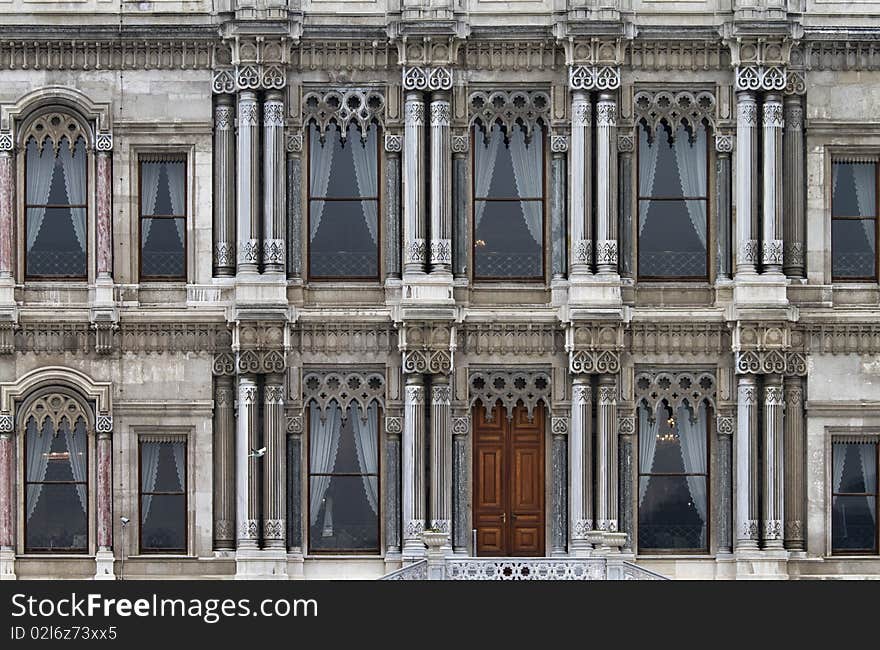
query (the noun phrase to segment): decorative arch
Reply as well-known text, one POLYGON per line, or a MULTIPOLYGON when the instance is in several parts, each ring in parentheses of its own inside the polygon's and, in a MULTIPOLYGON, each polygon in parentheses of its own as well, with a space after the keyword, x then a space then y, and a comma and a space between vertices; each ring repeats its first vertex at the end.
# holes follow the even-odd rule
POLYGON ((469 393, 469 405, 471 409, 479 399, 484 410, 486 421, 492 421, 492 411, 497 401, 501 401, 509 419, 513 417, 513 411, 520 400, 527 410, 529 421, 533 418, 534 409, 540 401, 550 408, 552 384, 550 373, 545 371, 525 372, 514 372, 499 370, 477 370, 469 373, 468 381, 469 393))
POLYGON ((714 131, 715 125, 716 99, 714 93, 708 90, 671 92, 663 90, 655 92, 643 90, 636 93, 633 99, 633 107, 636 120, 645 127, 650 142, 654 140, 660 128, 668 130, 670 142, 674 139, 678 127, 684 127, 691 138, 696 137, 695 133, 700 124, 714 131))
POLYGON ((507 139, 514 125, 518 125, 524 130, 526 139, 530 140, 536 127, 549 127, 551 102, 549 94, 543 91, 529 91, 521 90, 512 92, 498 91, 490 92, 478 91, 471 93, 468 99, 468 107, 471 125, 479 125, 487 141, 493 125, 499 124, 507 139))
POLYGON ((646 407, 652 420, 658 406, 664 402, 671 410, 683 405, 693 411, 697 409, 700 403, 705 401, 710 407, 715 408, 715 404, 717 380, 714 373, 706 371, 642 371, 635 375, 635 391, 636 405, 646 407))
POLYGON ((108 137, 112 126, 111 104, 103 102, 94 102, 85 94, 73 88, 57 85, 53 85, 40 88, 24 95, 16 103, 0 105, 0 131, 14 132, 21 146, 25 143, 19 139, 24 132, 24 127, 30 124, 31 120, 48 111, 63 109, 70 112, 83 121, 89 135, 87 145, 89 149, 102 149, 102 140, 108 137))
POLYGON ((384 411, 385 405, 386 379, 383 373, 373 371, 351 372, 314 372, 306 372, 303 378, 303 402, 306 409, 314 402, 319 409, 323 418, 332 402, 336 403, 341 411, 343 419, 348 408, 360 409, 361 417, 365 419, 371 403, 376 402, 384 411))
POLYGON ((341 139, 345 141, 348 127, 351 122, 356 124, 361 134, 361 140, 366 141, 368 128, 373 123, 384 130, 385 96, 380 90, 364 88, 343 88, 324 92, 312 91, 303 95, 303 124, 307 127, 311 122, 317 126, 322 142, 330 124, 335 123, 339 129, 341 139))

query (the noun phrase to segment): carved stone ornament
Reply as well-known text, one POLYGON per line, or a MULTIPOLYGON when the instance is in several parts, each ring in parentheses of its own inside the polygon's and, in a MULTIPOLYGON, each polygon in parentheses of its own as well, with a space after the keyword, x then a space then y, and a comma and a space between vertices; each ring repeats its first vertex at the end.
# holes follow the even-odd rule
POLYGON ((288 133, 286 137, 286 151, 289 153, 301 153, 303 149, 303 136, 301 132, 297 132, 295 133, 288 133))
POLYGON ((746 351, 737 353, 736 360, 736 373, 741 374, 779 374, 797 376, 805 376, 807 372, 806 356, 799 352, 787 352, 779 350, 766 350, 764 351, 746 351))
POLYGON ((303 377, 303 404, 307 407, 313 403, 317 405, 323 418, 330 403, 334 403, 341 409, 343 419, 349 407, 358 410, 362 419, 367 417, 367 409, 374 402, 384 409, 386 386, 385 377, 383 373, 370 371, 343 373, 345 372, 306 372, 303 377))
POLYGON ((302 415, 298 414, 288 415, 285 417, 286 422, 286 432, 290 435, 301 435, 304 431, 304 420, 302 415))
POLYGON ((215 94, 232 94, 236 92, 236 77, 234 69, 230 68, 219 69, 214 71, 212 81, 212 89, 215 94))
POLYGON ((415 66, 404 66, 402 73, 402 78, 404 90, 419 90, 426 91, 449 90, 452 88, 452 70, 447 67, 415 66))
POLYGON ((542 371, 528 372, 494 371, 469 371, 468 381, 469 391, 469 403, 471 407, 479 400, 483 407, 486 419, 492 420, 492 411, 497 401, 501 401, 502 407, 506 409, 508 419, 512 419, 514 409, 519 401, 526 407, 529 420, 533 419, 534 408, 542 400, 548 407, 551 402, 551 390, 552 386, 550 374, 542 371))
POLYGON ((781 265, 783 262, 783 240, 774 239, 764 241, 762 249, 762 260, 765 265, 781 265))
POLYGON ((471 424, 470 416, 456 416, 452 418, 452 431, 453 435, 464 436, 470 434, 471 424))
POLYGON ((557 135, 555 134, 551 136, 551 153, 566 153, 569 148, 568 135, 557 135))
POLYGON ((451 141, 451 149, 454 154, 466 154, 469 150, 470 144, 470 140, 467 135, 453 134, 451 141))
POLYGON ((0 417, 0 434, 8 434, 14 432, 14 417, 10 414, 2 414, 0 417))
POLYGON ((384 145, 385 151, 391 153, 398 153, 402 152, 403 145, 402 136, 398 134, 385 134, 384 145))
POLYGON ((0 151, 12 151, 14 146, 13 134, 9 131, 0 131, 0 151))
POLYGON ((381 91, 374 89, 351 88, 320 92, 314 91, 306 93, 303 98, 303 124, 313 122, 318 128, 322 141, 330 124, 335 123, 339 129, 341 140, 346 140, 348 127, 351 122, 356 124, 361 134, 362 141, 366 141, 369 126, 375 122, 384 126, 385 98, 381 91))
POLYGON ((635 416, 619 413, 618 416, 618 434, 622 436, 629 435, 633 435, 635 432, 635 416))
POLYGON ((79 120, 70 115, 58 112, 52 112, 41 115, 31 122, 21 136, 21 141, 25 146, 32 138, 41 152, 48 141, 57 157, 62 140, 72 153, 77 141, 81 138, 88 148, 91 138, 85 126, 81 124, 79 120))
POLYGON ((597 240, 596 245, 596 265, 611 265, 616 266, 618 262, 618 246, 616 240, 597 240))
POLYGON ((427 350, 416 349, 409 350, 404 353, 402 369, 404 373, 429 374, 449 374, 452 369, 452 358, 450 352, 446 350, 427 350))
POLYGON ((597 90, 614 90, 620 87, 620 68, 615 65, 571 65, 569 69, 569 86, 571 90, 584 90, 588 91, 597 90))
POLYGON ((385 416, 385 433, 391 435, 401 435, 403 428, 403 421, 401 417, 397 416, 385 416))
POLYGON ((617 374, 620 370, 620 352, 611 350, 572 350, 569 354, 569 371, 575 374, 617 374))
POLYGON ((229 376, 234 376, 236 373, 236 364, 235 355, 231 352, 215 354, 213 362, 212 369, 214 375, 229 376))
POLYGON ((621 153, 632 153, 634 150, 634 139, 633 135, 628 133, 629 134, 618 134, 617 144, 618 152, 621 153))
POLYGON ((40 397, 32 401, 26 410, 20 414, 22 426, 26 426, 29 421, 33 419, 37 432, 41 431, 48 420, 54 435, 58 435, 62 425, 66 425, 69 429, 73 430, 80 419, 87 425, 91 420, 91 415, 80 401, 68 395, 59 393, 52 393, 40 397))
POLYGON ((555 435, 567 435, 569 432, 569 417, 565 416, 555 416, 551 418, 551 432, 555 435))
POLYGON ((782 65, 741 65, 736 67, 736 90, 767 91, 784 91, 787 85, 786 67, 782 65))
POLYGON ((662 403, 673 409, 686 406, 695 411, 699 404, 705 401, 714 407, 716 398, 717 382, 713 372, 691 372, 643 371, 636 374, 634 384, 635 397, 637 405, 646 407, 652 418, 658 406, 662 403))
POLYGON ((728 134, 715 134, 715 148, 718 153, 733 153, 735 136, 728 134))
POLYGON ((586 239, 581 239, 573 241, 572 259, 574 264, 591 264, 593 255, 592 240, 586 239))
POLYGON ((452 247, 450 239, 432 239, 430 243, 430 262, 433 264, 451 264, 452 260, 452 247))
POLYGON ((518 125, 524 130, 527 141, 533 137, 534 129, 549 125, 551 100, 548 93, 541 91, 496 91, 488 92, 478 91, 470 94, 468 101, 469 116, 471 124, 479 124, 487 141, 489 133, 495 124, 499 124, 508 138, 514 126, 518 125))
POLYGON ((734 417, 730 415, 719 415, 716 419, 716 431, 718 436, 731 436, 734 434, 736 427, 736 421, 734 417))
POLYGON ((113 134, 109 132, 100 132, 96 135, 95 144, 95 149, 99 152, 110 152, 113 148, 113 134))
POLYGON ((239 373, 246 374, 283 374, 286 368, 286 358, 283 352, 279 350, 243 350, 238 353, 237 362, 237 368, 239 373))
POLYGON ((704 90, 695 92, 687 91, 674 92, 666 91, 640 91, 635 94, 633 102, 635 119, 643 124, 651 142, 656 137, 658 129, 664 124, 668 130, 667 136, 670 140, 674 138, 678 128, 684 125, 693 141, 697 129, 701 126, 715 127, 716 98, 711 91, 704 90))

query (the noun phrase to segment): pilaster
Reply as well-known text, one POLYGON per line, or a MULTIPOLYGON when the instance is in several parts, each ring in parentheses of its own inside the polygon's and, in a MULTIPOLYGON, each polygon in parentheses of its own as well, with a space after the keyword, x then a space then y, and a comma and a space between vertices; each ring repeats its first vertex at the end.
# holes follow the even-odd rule
POLYGON ((263 388, 263 445, 266 450, 262 460, 263 501, 262 506, 262 525, 263 547, 267 549, 285 549, 286 515, 286 424, 284 414, 284 377, 279 374, 266 374, 263 388))
POLYGON ((6 416, 0 424, 0 480, 0 580, 12 580, 16 579, 15 570, 15 530, 13 514, 13 483, 14 459, 12 421, 11 416, 6 416))
POLYGON ((403 430, 402 441, 402 482, 403 556, 404 562, 411 562, 425 557, 425 547, 420 535, 425 531, 425 478, 424 463, 425 391, 422 374, 411 374, 406 377, 403 430))
POLYGON ((597 412, 596 413, 597 435, 596 453, 597 458, 596 493, 596 529, 608 533, 618 532, 618 459, 617 452, 618 444, 616 427, 617 423, 617 405, 618 391, 617 380, 614 375, 603 374, 599 376, 597 412))
POLYGON ((762 515, 763 548, 769 550, 783 549, 784 493, 784 444, 783 429, 784 397, 781 376, 775 374, 765 375, 763 395, 764 399, 763 420, 763 471, 762 490, 763 494, 762 515))
POLYGON ((451 553, 453 479, 452 470, 452 437, 450 417, 451 389, 448 378, 443 375, 434 375, 431 388, 431 413, 430 422, 431 428, 430 457, 431 495, 430 527, 433 531, 447 534, 447 543, 443 546, 451 553))
POLYGON ((571 113, 572 117, 570 159, 571 170, 569 230, 570 234, 570 253, 569 270, 570 276, 590 275, 593 256, 591 197, 591 136, 592 108, 589 97, 589 93, 583 90, 572 91, 571 113))
POLYGON ((782 270, 783 252, 782 229, 782 139, 783 117, 782 94, 767 93, 764 98, 762 116, 763 142, 763 167, 762 174, 763 184, 762 255, 762 270, 764 275, 780 275, 782 270))
POLYGON ((783 271, 787 277, 800 278, 805 277, 805 223, 806 196, 804 126, 804 115, 803 96, 796 94, 787 94, 784 101, 783 170, 784 201, 783 206, 784 219, 783 228, 783 271))
POLYGON ((403 208, 404 222, 404 276, 425 273, 427 237, 425 219, 425 209, 424 140, 425 108, 422 92, 413 90, 406 93, 405 110, 405 125, 403 162, 404 192, 403 208))
POLYGON ((736 231, 737 235, 736 246, 736 276, 755 274, 758 257, 758 248, 755 224, 756 208, 757 207, 755 189, 757 174, 757 163, 755 159, 756 145, 756 134, 758 114, 755 93, 751 91, 739 91, 737 96, 736 165, 736 231))
POLYGON ((229 94, 218 94, 216 98, 214 113, 214 184, 213 257, 214 275, 221 277, 232 277, 235 273, 235 166, 235 110, 233 106, 234 96, 229 94))
POLYGON ((784 381, 785 414, 784 421, 784 544, 787 551, 800 552, 805 551, 806 495, 806 437, 804 411, 804 382, 801 376, 785 376, 784 381))
POLYGON ((430 223, 430 269, 432 273, 450 274, 452 262, 451 219, 450 147, 450 108, 449 93, 445 91, 432 92, 430 107, 430 193, 431 200, 430 223))
POLYGON ((258 425, 258 389, 256 376, 251 374, 243 374, 238 376, 238 396, 236 434, 236 498, 237 550, 256 550, 259 546, 259 503, 260 497, 259 470, 259 459, 256 455, 256 450, 260 449, 258 425))
POLYGON ((96 476, 97 481, 96 498, 96 518, 97 534, 96 569, 95 580, 114 580, 113 521, 112 486, 112 436, 113 424, 112 417, 108 414, 99 414, 96 420, 96 463, 97 467, 96 476))
POLYGON ((596 240, 595 246, 596 268, 598 274, 616 276, 618 272, 617 198, 617 149, 616 142, 617 108, 616 93, 602 91, 597 98, 596 109, 596 240))
POLYGON ((738 378, 737 426, 734 452, 736 456, 734 484, 735 488, 736 532, 735 548, 737 552, 758 549, 759 528, 759 518, 757 474, 758 450, 757 425, 758 389, 754 376, 741 374, 738 378))
POLYGON ((264 273, 282 274, 285 270, 285 193, 286 188, 284 126, 284 106, 283 93, 278 90, 267 90, 263 104, 263 116, 262 195, 263 199, 262 228, 262 264, 264 273))
POLYGON ((230 551, 235 549, 235 422, 234 411, 235 392, 233 375, 224 374, 215 376, 214 381, 213 446, 213 512, 214 516, 213 535, 214 549, 220 551, 230 551))
POLYGON ((593 529, 593 495, 592 491, 593 479, 592 465, 593 461, 592 416, 592 388, 589 375, 576 375, 573 382, 571 401, 571 427, 569 435, 569 499, 570 509, 568 525, 569 531, 569 554, 578 557, 590 556, 591 550, 590 533, 593 529))

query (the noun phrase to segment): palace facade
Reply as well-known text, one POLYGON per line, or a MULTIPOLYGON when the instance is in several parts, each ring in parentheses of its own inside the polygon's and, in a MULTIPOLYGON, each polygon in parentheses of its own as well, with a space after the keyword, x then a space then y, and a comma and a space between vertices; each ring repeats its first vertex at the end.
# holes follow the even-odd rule
POLYGON ((880 576, 877 517, 880 428, 880 291, 877 250, 880 170, 880 2, 831 0, 152 0, 0 0, 0 578, 234 578, 525 577, 816 578, 880 576))

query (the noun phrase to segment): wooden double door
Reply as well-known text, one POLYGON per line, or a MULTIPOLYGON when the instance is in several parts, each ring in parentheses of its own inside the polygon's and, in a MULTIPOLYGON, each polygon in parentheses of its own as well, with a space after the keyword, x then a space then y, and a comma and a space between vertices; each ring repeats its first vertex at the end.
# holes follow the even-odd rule
POLYGON ((544 446, 544 407, 540 404, 535 407, 531 422, 526 408, 519 403, 509 418, 507 411, 499 402, 493 409, 491 421, 486 418, 484 409, 479 403, 474 407, 473 492, 473 525, 477 532, 477 556, 543 556, 545 545, 544 446))

